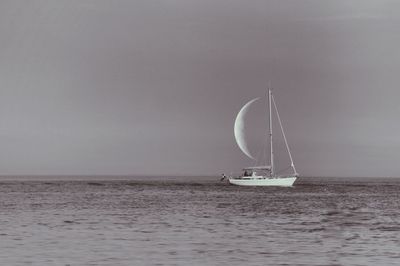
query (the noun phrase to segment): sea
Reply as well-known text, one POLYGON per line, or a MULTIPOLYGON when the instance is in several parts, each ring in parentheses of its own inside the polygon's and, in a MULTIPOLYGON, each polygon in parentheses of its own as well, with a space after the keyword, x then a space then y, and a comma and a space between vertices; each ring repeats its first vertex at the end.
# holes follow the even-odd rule
POLYGON ((239 187, 220 182, 219 177, 191 177, 61 176, 54 176, 0 177, 0 265, 114 265, 292 265, 400 265, 400 178, 313 178, 301 177, 292 188, 267 187, 239 187))

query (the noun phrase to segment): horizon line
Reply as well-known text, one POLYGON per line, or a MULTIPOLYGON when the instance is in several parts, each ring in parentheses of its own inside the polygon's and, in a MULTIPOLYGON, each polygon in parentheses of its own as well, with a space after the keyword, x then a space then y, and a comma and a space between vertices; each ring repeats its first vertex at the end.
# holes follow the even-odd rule
MULTIPOLYGON (((203 175, 199 174, 168 174, 164 175, 160 174, 0 174, 0 178, 5 177, 219 177, 220 174, 215 175, 207 174, 203 175)), ((400 178, 400 176, 327 176, 312 175, 308 176, 298 176, 298 178, 400 178)))

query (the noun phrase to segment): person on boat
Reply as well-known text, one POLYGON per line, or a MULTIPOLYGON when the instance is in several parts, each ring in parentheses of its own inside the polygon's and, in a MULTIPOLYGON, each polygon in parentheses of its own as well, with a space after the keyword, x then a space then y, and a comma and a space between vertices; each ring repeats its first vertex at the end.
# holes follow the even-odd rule
POLYGON ((220 181, 223 181, 226 177, 227 176, 223 173, 221 178, 220 181))

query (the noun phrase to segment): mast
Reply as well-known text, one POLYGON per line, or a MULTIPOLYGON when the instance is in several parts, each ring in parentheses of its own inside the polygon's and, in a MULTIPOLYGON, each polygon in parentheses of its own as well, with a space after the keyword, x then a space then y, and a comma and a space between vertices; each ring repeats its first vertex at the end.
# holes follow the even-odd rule
POLYGON ((272 94, 270 86, 268 89, 269 113, 269 129, 270 147, 270 160, 271 172, 271 176, 274 176, 274 159, 273 148, 272 129, 272 94))

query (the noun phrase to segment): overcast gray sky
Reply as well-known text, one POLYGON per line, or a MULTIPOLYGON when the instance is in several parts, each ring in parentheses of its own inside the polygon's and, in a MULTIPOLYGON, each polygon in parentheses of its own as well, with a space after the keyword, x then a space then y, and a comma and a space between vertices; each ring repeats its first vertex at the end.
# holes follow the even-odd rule
POLYGON ((400 103, 400 1, 374 0, 344 1, 280 0, 273 1, 209 0, 118 1, 88 0, 38 0, 32 1, 0 0, 0 174, 215 174, 237 170, 252 163, 239 150, 233 136, 234 119, 241 106, 251 99, 264 95, 268 79, 272 84, 298 171, 304 176, 400 176, 400 103))

